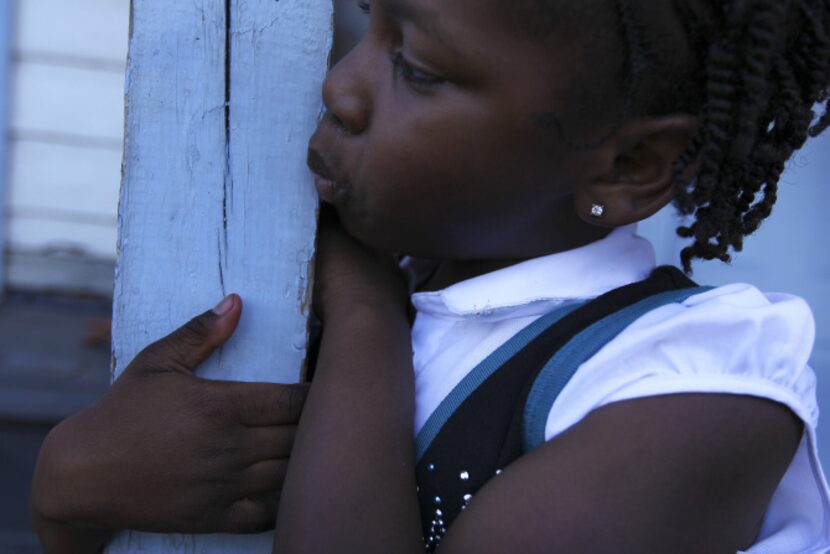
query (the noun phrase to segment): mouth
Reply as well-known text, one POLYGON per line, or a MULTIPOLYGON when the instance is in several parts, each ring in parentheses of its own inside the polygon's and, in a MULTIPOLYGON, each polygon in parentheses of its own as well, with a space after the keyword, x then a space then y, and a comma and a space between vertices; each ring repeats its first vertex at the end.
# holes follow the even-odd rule
POLYGON ((315 187, 321 200, 325 202, 335 204, 343 195, 344 189, 343 185, 344 181, 335 177, 329 166, 321 154, 316 149, 309 147, 307 157, 307 164, 314 177, 315 187))

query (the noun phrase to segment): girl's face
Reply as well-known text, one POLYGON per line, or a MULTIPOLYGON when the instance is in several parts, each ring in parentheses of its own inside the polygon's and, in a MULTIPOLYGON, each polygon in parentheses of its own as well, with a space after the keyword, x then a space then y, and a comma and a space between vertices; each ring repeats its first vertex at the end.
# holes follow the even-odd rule
POLYGON ((580 55, 574 47, 543 45, 514 31, 488 9, 485 0, 372 0, 368 32, 354 49, 330 71, 322 89, 327 112, 310 142, 309 160, 322 201, 334 204, 347 231, 375 248, 424 257, 462 260, 530 257, 574 246, 597 234, 597 229, 577 219, 573 207, 572 191, 590 177, 591 152, 565 147, 557 133, 534 122, 531 115, 546 112, 567 113, 564 99, 572 64, 579 63, 580 55))

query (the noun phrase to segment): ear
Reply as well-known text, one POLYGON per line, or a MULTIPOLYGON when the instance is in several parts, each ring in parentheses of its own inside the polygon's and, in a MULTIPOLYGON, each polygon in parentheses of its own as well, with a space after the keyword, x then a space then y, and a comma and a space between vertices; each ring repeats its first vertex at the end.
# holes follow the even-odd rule
POLYGON ((627 123, 596 150, 596 165, 588 180, 575 190, 575 206, 578 214, 586 222, 605 227, 618 227, 648 218, 670 202, 673 197, 673 165, 685 150, 697 131, 699 123, 697 117, 682 114, 656 117, 638 118, 627 123))

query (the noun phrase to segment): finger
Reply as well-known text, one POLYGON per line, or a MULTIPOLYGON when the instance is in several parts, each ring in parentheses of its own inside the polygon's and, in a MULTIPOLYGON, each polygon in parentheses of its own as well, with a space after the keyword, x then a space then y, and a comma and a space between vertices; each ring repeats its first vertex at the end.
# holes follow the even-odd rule
POLYGON ((241 472, 240 479, 239 490, 240 494, 247 497, 253 495, 257 495, 267 493, 274 493, 282 489, 288 465, 288 459, 258 461, 241 472))
POLYGON ((294 443, 297 428, 295 424, 287 426, 255 427, 247 429, 241 444, 241 448, 245 453, 246 460, 250 463, 254 463, 265 460, 288 458, 294 443))
POLYGON ((132 365, 142 368, 186 370, 191 371, 205 360, 232 335, 240 318, 242 306, 241 298, 234 294, 228 296, 213 309, 194 318, 170 334, 149 346, 141 352, 132 365))
POLYGON ((233 406, 239 422, 247 426, 268 426, 297 424, 309 390, 309 384, 290 384, 225 382, 223 386, 228 394, 227 401, 229 406, 233 406))
POLYGON ((275 524, 279 498, 279 494, 275 492, 270 492, 264 494, 248 496, 233 502, 226 511, 222 519, 218 532, 231 533, 258 533, 273 529, 275 524))

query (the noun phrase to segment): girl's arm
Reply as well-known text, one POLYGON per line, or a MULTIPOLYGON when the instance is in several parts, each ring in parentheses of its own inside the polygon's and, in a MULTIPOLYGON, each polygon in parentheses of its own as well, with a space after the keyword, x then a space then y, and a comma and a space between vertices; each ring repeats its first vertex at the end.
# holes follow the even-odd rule
MULTIPOLYGON (((600 408, 564 434, 511 464, 482 489, 451 527, 438 550, 441 554, 634 552, 643 553, 732 553, 753 543, 771 497, 793 457, 802 435, 801 421, 787 408, 766 400, 728 395, 689 394, 628 401, 600 408)), ((333 240, 330 228, 320 248, 324 335, 314 384, 302 419, 285 486, 277 527, 276 553, 423 553, 415 488, 412 440, 413 387, 409 334, 405 314, 388 275, 371 265, 371 257, 338 233, 333 240)))
POLYGON ((105 546, 113 534, 113 530, 60 523, 43 519, 41 515, 33 514, 32 523, 44 552, 52 554, 74 554, 97 553, 102 552, 105 546))
POLYGON ((600 408, 565 433, 515 461, 482 488, 447 533, 438 552, 442 554, 551 553, 635 552, 639 554, 687 553, 730 554, 746 549, 755 540, 768 504, 795 453, 802 435, 802 423, 788 408, 765 399, 717 394, 682 394, 625 401, 600 408))
POLYGON ((49 433, 39 454, 32 487, 30 513, 45 553, 84 553, 100 551, 115 529, 125 528, 157 532, 258 532, 273 525, 280 488, 306 390, 304 385, 210 381, 196 377, 191 371, 233 333, 241 314, 241 299, 232 295, 219 311, 209 311, 141 352, 95 405, 63 421, 49 433))
POLYGON ((406 289, 394 263, 381 263, 324 219, 319 248, 315 305, 325 325, 312 388, 304 409, 282 495, 282 502, 278 517, 275 552, 307 554, 345 552, 406 554, 423 552, 415 480, 413 436, 414 393, 410 331, 406 308, 406 289))

